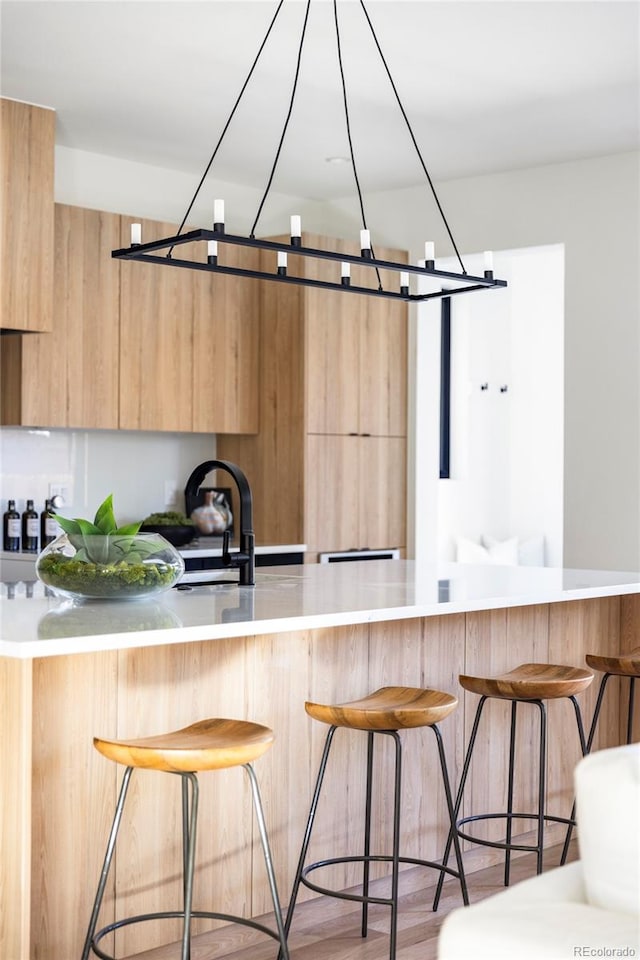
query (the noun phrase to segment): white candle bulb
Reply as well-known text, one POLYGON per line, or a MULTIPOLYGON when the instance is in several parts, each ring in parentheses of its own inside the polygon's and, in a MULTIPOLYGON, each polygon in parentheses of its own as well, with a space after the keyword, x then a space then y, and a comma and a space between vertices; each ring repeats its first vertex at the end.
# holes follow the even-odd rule
POLYGON ((425 261, 431 261, 435 260, 435 253, 434 242, 428 240, 425 244, 425 261))
POLYGON ((225 219, 224 200, 222 199, 214 199, 214 223, 224 223, 225 219))
POLYGON ((208 256, 212 257, 216 257, 218 253, 218 245, 217 241, 213 240, 209 240, 207 246, 208 256))
POLYGON ((400 272, 400 287, 409 287, 409 274, 406 272, 400 272))
POLYGON ((351 271, 350 264, 347 262, 341 262, 341 277, 350 277, 351 271))
POLYGON ((487 271, 493 271, 493 251, 484 251, 484 269, 487 271))
POLYGON ((278 268, 287 268, 287 253, 282 251, 278 251, 277 258, 277 264, 278 268))
POLYGON ((290 231, 292 237, 301 237, 301 217, 297 215, 292 215, 290 219, 291 226, 290 231))
POLYGON ((360 244, 361 250, 367 249, 371 249, 370 232, 368 229, 362 229, 360 232, 360 244))
POLYGON ((131 223, 131 245, 137 244, 141 244, 141 223, 131 223))

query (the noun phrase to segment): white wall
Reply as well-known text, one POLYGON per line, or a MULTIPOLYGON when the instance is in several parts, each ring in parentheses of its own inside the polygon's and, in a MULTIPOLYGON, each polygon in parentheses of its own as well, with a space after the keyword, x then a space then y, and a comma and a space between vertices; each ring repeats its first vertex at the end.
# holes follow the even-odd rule
MULTIPOLYGON (((564 561, 567 566, 618 569, 640 569, 640 241, 640 158, 638 152, 442 183, 438 191, 460 250, 502 250, 559 243, 565 246, 565 268, 564 561)), ((425 239, 435 239, 440 256, 452 253, 423 188, 377 194, 365 201, 374 240, 410 249, 415 260, 422 254, 425 239)), ((343 214, 353 210, 351 202, 343 206, 343 214)))
MULTIPOLYGON (((451 299, 451 478, 438 480, 423 468, 419 487, 437 502, 437 558, 455 560, 458 536, 478 542, 484 534, 502 541, 515 536, 521 541, 544 537, 546 563, 551 566, 563 565, 563 434, 564 252, 562 245, 494 252, 494 274, 508 282, 508 288, 451 299), (543 286, 537 280, 542 274, 548 279, 543 286)), ((419 324, 440 326, 440 305, 432 302, 419 308, 419 324)), ((426 371, 431 406, 439 411, 439 372, 426 371)), ((417 529, 417 550, 433 552, 431 531, 417 529)), ((484 261, 481 254, 463 257, 469 272, 481 275, 484 261)), ((416 433, 416 447, 433 444, 432 436, 416 433)), ((443 269, 455 269, 451 259, 439 262, 443 269)))
POLYGON ((117 431, 29 430, 3 428, 0 432, 0 500, 15 499, 20 513, 24 508, 26 499, 33 498, 37 512, 42 512, 51 482, 69 488, 69 502, 59 509, 62 515, 93 518, 99 505, 109 493, 113 493, 116 517, 120 523, 139 521, 152 512, 162 511, 166 508, 184 510, 183 490, 192 469, 201 462, 215 457, 215 437, 203 434, 171 434, 117 431))

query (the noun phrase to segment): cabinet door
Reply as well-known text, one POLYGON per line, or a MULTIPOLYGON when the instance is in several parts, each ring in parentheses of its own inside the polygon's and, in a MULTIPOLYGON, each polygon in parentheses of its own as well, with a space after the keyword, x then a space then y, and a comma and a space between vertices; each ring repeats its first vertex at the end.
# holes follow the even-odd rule
MULTIPOLYGON (((193 374, 193 431, 230 434, 258 433, 258 365, 260 286, 256 280, 209 274, 195 271, 191 274, 194 285, 193 374)), ((255 270, 259 268, 260 254, 258 250, 245 250, 238 246, 221 244, 219 257, 226 265, 255 270)))
POLYGON ((360 329, 359 398, 359 433, 377 436, 406 436, 407 387, 407 304, 369 298, 361 298, 367 301, 360 329))
POLYGON ((370 549, 406 546, 406 440, 401 437, 357 437, 359 456, 359 545, 370 549))
POLYGON ((307 429, 311 434, 359 434, 359 353, 360 329, 364 320, 363 297, 333 292, 306 291, 306 306, 307 429))
POLYGON ((305 539, 310 560, 315 561, 317 552, 353 549, 361 546, 359 528, 359 509, 360 489, 359 450, 360 438, 345 436, 327 436, 310 434, 307 438, 307 452, 305 472, 305 539))
POLYGON ((19 402, 8 422, 29 426, 117 429, 118 425, 119 301, 119 264, 111 259, 111 250, 119 245, 120 216, 56 203, 55 220, 54 331, 50 333, 22 335, 18 338, 14 359, 15 391, 14 402, 19 402))
POLYGON ((54 161, 55 111, 3 98, 0 102, 2 154, 2 272, 0 325, 3 329, 26 331, 48 331, 52 330, 54 217, 54 161))
MULTIPOLYGON (((191 431, 193 422, 192 396, 193 314, 194 290, 192 271, 147 263, 121 261, 120 332, 120 428, 159 431, 191 431)), ((158 239, 176 234, 176 225, 142 220, 142 240, 158 239)), ((130 218, 122 217, 121 247, 130 246, 130 218)))

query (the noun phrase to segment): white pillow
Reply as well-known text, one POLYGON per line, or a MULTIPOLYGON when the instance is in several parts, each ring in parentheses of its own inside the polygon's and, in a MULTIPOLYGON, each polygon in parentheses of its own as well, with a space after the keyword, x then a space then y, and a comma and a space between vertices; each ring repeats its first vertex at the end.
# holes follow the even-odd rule
POLYGON ((516 537, 500 542, 495 540, 485 546, 463 537, 458 537, 456 543, 456 561, 462 563, 480 563, 502 565, 518 565, 518 542, 516 537))
MULTIPOLYGON (((516 563, 520 565, 541 567, 545 565, 544 550, 544 537, 541 535, 524 540, 518 541, 517 556, 516 563)), ((482 543, 486 548, 491 549, 498 547, 501 543, 489 535, 482 535, 482 543)), ((507 544, 511 543, 511 540, 503 541, 503 543, 507 544)))
POLYGON ((519 542, 518 553, 518 561, 520 565, 544 567, 545 563, 545 553, 544 536, 540 535, 519 542))

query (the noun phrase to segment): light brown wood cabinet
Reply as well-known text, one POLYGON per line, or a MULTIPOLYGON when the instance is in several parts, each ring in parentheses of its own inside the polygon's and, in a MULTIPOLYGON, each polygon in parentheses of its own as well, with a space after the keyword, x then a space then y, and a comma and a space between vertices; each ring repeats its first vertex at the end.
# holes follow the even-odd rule
MULTIPOLYGON (((258 419, 257 388, 259 291, 253 282, 185 270, 112 260, 111 250, 130 244, 130 217, 55 204, 55 290, 54 329, 51 334, 4 334, 0 343, 2 381, 0 420, 3 424, 94 429, 207 432, 256 432, 258 419)), ((175 233, 175 225, 143 221, 143 236, 150 239, 175 233)))
POLYGON ((1 300, 0 327, 4 330, 31 331, 47 331, 52 329, 53 287, 54 199, 54 155, 55 113, 51 110, 3 98, 0 102, 0 120, 2 200, 2 252, 0 258, 0 278, 1 300))
POLYGON ((307 462, 311 467, 306 475, 305 496, 305 539, 314 552, 401 547, 405 546, 406 500, 406 438, 308 434, 307 439, 307 462))
MULTIPOLYGON (((155 264, 121 261, 120 339, 120 426, 125 429, 219 433, 256 433, 258 426, 258 370, 259 288, 251 280, 187 269, 163 267, 155 264)), ((254 268, 258 261, 258 251, 245 251, 230 245, 221 251, 220 262, 254 268)), ((145 241, 175 235, 176 225, 142 220, 142 236, 145 241)), ((121 246, 129 246, 131 218, 122 217, 121 246)), ((185 258, 206 255, 206 248, 201 244, 191 251, 183 246, 179 250, 185 258)))
POLYGON ((50 333, 3 336, 0 346, 2 350, 2 423, 32 426, 117 429, 118 425, 119 387, 119 266, 111 257, 111 251, 120 241, 120 215, 55 204, 54 330, 50 333))
MULTIPOLYGON (((255 504, 255 529, 258 540, 285 543, 306 542, 308 560, 316 560, 318 552, 367 547, 405 546, 406 540, 406 388, 407 312, 405 305, 363 296, 262 282, 261 289, 260 428, 256 437, 219 437, 218 456, 240 463, 252 482, 255 504)), ((306 234, 302 242, 307 246, 348 250, 346 243, 306 234)), ((378 257, 402 262, 403 252, 379 249, 378 257)), ((328 261, 309 267, 322 276, 337 265, 328 261)))
MULTIPOLYGON (((120 428, 129 430, 168 431, 191 430, 193 419, 192 372, 194 287, 190 271, 145 263, 121 261, 120 316, 120 428)), ((142 237, 146 242, 175 234, 176 228, 173 224, 142 220, 142 237)), ((130 221, 123 216, 120 247, 130 246, 130 221)))

